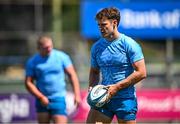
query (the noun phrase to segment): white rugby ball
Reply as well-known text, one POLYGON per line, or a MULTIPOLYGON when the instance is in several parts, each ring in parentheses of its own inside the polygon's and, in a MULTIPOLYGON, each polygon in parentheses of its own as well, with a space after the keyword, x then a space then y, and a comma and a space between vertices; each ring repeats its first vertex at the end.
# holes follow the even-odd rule
POLYGON ((106 102, 107 104, 108 92, 108 88, 106 86, 102 85, 97 85, 93 87, 89 93, 87 99, 88 104, 93 107, 102 107, 106 102))

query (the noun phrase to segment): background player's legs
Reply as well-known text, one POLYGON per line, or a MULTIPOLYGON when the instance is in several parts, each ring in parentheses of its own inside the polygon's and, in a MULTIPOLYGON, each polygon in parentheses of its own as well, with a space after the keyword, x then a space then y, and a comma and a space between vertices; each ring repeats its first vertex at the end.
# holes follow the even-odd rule
POLYGON ((52 118, 54 123, 57 124, 63 124, 67 123, 67 117, 64 115, 53 115, 52 118))
POLYGON ((50 120, 51 118, 49 114, 45 112, 41 112, 43 113, 37 113, 37 117, 38 121, 39 124, 45 124, 46 122, 46 124, 50 123, 50 120))
POLYGON ((89 123, 94 123, 98 122, 107 123, 111 123, 112 119, 112 118, 109 117, 96 110, 92 109, 91 109, 88 115, 88 117, 86 122, 89 123))

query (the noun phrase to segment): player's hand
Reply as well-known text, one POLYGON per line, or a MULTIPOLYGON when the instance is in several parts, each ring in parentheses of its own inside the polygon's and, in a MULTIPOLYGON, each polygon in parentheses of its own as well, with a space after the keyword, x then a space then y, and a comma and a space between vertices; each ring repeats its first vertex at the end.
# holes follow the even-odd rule
POLYGON ((118 88, 116 84, 111 84, 113 85, 109 85, 107 86, 108 90, 108 99, 107 97, 108 101, 110 99, 115 95, 116 95, 117 91, 118 93, 118 88))
POLYGON ((89 93, 91 91, 93 87, 91 86, 89 86, 88 91, 89 93))
POLYGON ((78 106, 80 105, 81 101, 81 96, 79 95, 77 96, 75 96, 74 102, 75 106, 79 107, 78 106))
POLYGON ((38 99, 42 102, 41 103, 43 106, 47 106, 49 103, 49 101, 47 97, 46 96, 42 96, 42 97, 38 99))

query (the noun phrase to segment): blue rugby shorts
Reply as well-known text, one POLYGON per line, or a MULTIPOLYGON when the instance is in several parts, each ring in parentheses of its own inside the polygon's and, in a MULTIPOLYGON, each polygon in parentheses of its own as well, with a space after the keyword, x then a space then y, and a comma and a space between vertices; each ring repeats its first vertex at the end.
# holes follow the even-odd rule
POLYGON ((113 117, 115 114, 118 119, 126 120, 124 121, 136 120, 136 116, 138 108, 137 107, 137 98, 114 98, 112 99, 102 107, 100 108, 92 108, 96 110, 97 110, 107 116, 111 118, 113 118, 113 117))
POLYGON ((36 110, 38 113, 42 112, 46 112, 51 114, 52 115, 63 115, 67 116, 66 105, 65 99, 64 97, 60 97, 60 98, 49 99, 49 105, 47 106, 43 106, 38 99, 37 101, 36 99, 36 110))

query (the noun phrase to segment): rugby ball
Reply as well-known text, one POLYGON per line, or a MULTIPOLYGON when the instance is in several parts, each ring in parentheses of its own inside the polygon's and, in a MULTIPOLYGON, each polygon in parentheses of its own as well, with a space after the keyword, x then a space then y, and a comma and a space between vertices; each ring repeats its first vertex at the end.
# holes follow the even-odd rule
POLYGON ((106 102, 107 104, 108 99, 107 101, 108 95, 108 88, 106 86, 102 85, 97 85, 93 87, 89 93, 87 99, 88 104, 93 107, 102 107, 106 102))

